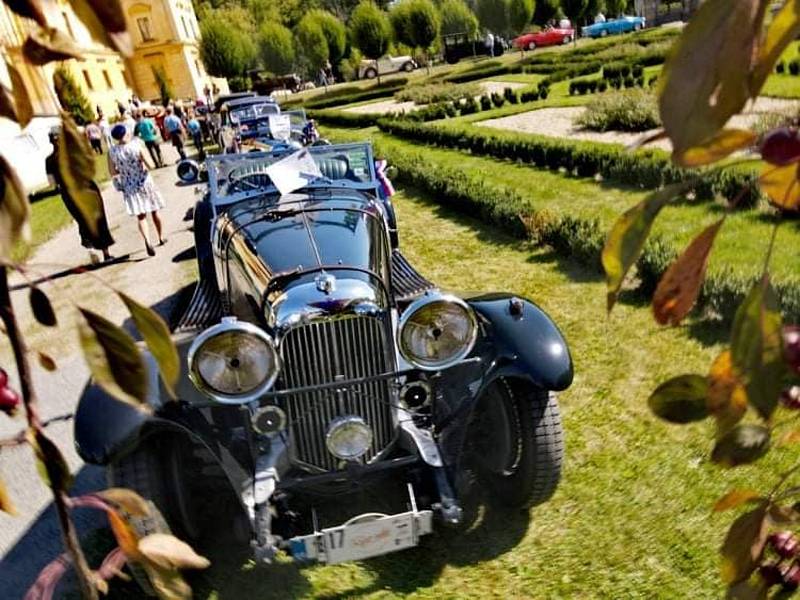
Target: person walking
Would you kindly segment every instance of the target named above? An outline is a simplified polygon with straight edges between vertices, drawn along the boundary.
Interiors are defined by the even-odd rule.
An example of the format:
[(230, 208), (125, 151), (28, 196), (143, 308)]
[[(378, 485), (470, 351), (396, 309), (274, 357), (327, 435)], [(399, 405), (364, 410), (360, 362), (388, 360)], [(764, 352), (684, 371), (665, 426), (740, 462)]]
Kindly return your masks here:
[(157, 134), (156, 128), (151, 119), (138, 112), (136, 115), (136, 124), (134, 130), (134, 134), (141, 139), (144, 143), (156, 168), (160, 168), (164, 166)]
[(162, 234), (162, 224), (157, 211), (164, 207), (164, 202), (148, 171), (143, 151), (139, 143), (133, 143), (127, 139), (127, 131), (123, 124), (114, 125), (111, 133), (115, 143), (108, 154), (109, 171), (114, 178), (115, 188), (122, 192), (128, 215), (137, 216), (137, 225), (144, 242), (146, 251), (149, 256), (155, 256), (155, 251), (150, 241), (149, 230), (146, 218), (149, 213), (155, 226), (159, 245), (163, 245), (166, 241)]
[[(92, 233), (86, 225), (84, 217), (80, 209), (69, 193), (61, 177), (58, 165), (58, 140), (61, 132), (57, 129), (49, 132), (49, 139), (54, 151), (45, 159), (45, 169), (47, 174), (51, 176), (57, 187), (66, 208), (78, 225), (78, 231), (82, 246), (90, 250), (100, 250), (105, 261), (113, 260), (109, 249), (115, 242), (109, 228), (104, 206), (102, 195), (94, 180), (89, 184), (89, 188), (97, 202), (98, 217), (96, 223), (96, 236)], [(90, 253), (91, 262), (96, 262), (95, 254)]]
[(95, 121), (88, 124), (85, 129), (85, 133), (90, 143), (92, 149), (95, 153), (100, 155), (103, 154), (102, 145), (102, 141), (103, 133), (101, 128), (97, 121)]
[(166, 108), (166, 117), (164, 120), (164, 126), (167, 131), (171, 141), (180, 156), (180, 160), (185, 160), (186, 156), (183, 139), (184, 135), (183, 125), (180, 118), (174, 114), (173, 108), (171, 106)]
[(98, 124), (102, 132), (103, 139), (105, 140), (107, 148), (110, 149), (113, 144), (113, 139), (111, 136), (111, 128), (108, 121), (105, 116), (101, 113), (99, 113)]
[(490, 57), (494, 57), (495, 37), (492, 32), (487, 30), (487, 33), (485, 39), (485, 45), (487, 49), (488, 53)]
[(205, 160), (205, 153), (203, 145), (203, 137), (202, 128), (193, 110), (190, 108), (187, 114), (188, 118), (187, 124), (187, 128), (195, 146), (199, 154), (199, 157), (201, 161)]

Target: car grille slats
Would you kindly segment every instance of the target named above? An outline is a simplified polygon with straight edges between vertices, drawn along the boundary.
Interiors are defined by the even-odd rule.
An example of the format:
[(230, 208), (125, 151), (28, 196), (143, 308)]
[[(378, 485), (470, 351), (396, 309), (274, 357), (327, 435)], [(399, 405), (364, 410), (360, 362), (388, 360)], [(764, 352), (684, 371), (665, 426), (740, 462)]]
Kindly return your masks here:
[[(392, 371), (391, 360), (388, 353), (386, 321), (376, 317), (352, 316), (314, 322), (296, 327), (288, 331), (281, 342), (280, 350), (283, 361), (283, 380), (287, 389), (326, 384), (341, 380), (355, 380)], [(373, 439), (371, 448), (361, 460), (369, 462), (389, 445), (394, 438), (389, 381), (358, 382), (346, 387), (292, 394), (283, 400), (294, 439), (295, 459), (301, 463), (327, 471), (337, 469), (338, 459), (328, 452), (325, 440), (328, 427), (332, 420), (340, 416), (354, 415), (362, 417), (372, 429)]]

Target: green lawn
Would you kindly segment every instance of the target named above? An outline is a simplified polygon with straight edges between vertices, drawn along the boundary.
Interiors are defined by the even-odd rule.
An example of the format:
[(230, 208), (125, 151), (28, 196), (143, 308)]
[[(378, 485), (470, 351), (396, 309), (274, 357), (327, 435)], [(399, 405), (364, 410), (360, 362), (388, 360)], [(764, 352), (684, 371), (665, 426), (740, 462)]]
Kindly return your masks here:
[[(484, 292), (505, 290), (534, 299), (552, 315), (570, 342), (576, 366), (575, 385), (560, 396), (567, 446), (563, 480), (553, 500), (527, 513), (489, 513), (482, 526), (462, 537), (431, 536), (415, 549), (361, 563), (303, 568), (284, 563), (262, 568), (235, 559), (225, 547), (210, 554), (215, 566), (194, 579), (195, 597), (208, 600), (317, 598), (332, 599), (603, 598), (721, 598), (723, 594), (718, 578), (717, 549), (733, 513), (712, 516), (709, 506), (732, 486), (767, 486), (765, 471), (783, 469), (789, 457), (774, 452), (761, 467), (722, 472), (706, 460), (713, 432), (704, 424), (681, 428), (668, 426), (651, 417), (644, 400), (659, 381), (683, 371), (704, 371), (720, 348), (690, 338), (688, 329), (657, 329), (646, 307), (623, 302), (608, 319), (605, 315), (605, 286), (596, 276), (571, 262), (558, 260), (547, 249), (531, 247), (477, 221), (442, 208), (411, 190), (403, 190), (395, 197), (403, 250), (415, 266), (445, 289)], [(112, 598), (139, 598), (121, 591)]]
[[(531, 207), (536, 210), (547, 209), (557, 213), (596, 219), (607, 229), (621, 213), (644, 197), (647, 191), (605, 183), (599, 183), (589, 178), (568, 177), (562, 174), (511, 162), (470, 155), (454, 150), (424, 147), (425, 159), (449, 168), (460, 168), (473, 175), (485, 177), (487, 181), (513, 189), (529, 200)], [(772, 226), (760, 210), (738, 211), (730, 216), (718, 237), (710, 261), (710, 272), (727, 269), (744, 276), (757, 276)], [(682, 249), (699, 230), (722, 216), (721, 206), (705, 203), (685, 204), (665, 208), (653, 230)], [(778, 246), (782, 250), (773, 256), (772, 269), (776, 281), (800, 278), (800, 222), (787, 220), (778, 232)], [(369, 138), (377, 142), (390, 161), (393, 147), (404, 151), (420, 151), (421, 147), (382, 133), (376, 129), (354, 130), (325, 128), (325, 134), (340, 140), (357, 140)]]

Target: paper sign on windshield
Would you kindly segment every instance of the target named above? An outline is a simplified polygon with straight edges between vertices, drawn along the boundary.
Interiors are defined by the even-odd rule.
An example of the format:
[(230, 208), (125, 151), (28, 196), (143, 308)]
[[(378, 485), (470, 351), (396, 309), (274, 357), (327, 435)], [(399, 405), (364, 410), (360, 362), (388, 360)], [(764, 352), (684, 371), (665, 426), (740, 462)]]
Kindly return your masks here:
[(290, 116), (281, 114), (282, 115), (271, 115), (268, 117), (270, 130), (272, 137), (277, 140), (288, 140), (291, 134), (291, 121)]
[(266, 172), (275, 186), (282, 195), (290, 193), (307, 185), (315, 179), (323, 175), (307, 149), (302, 149), (278, 161), (267, 167)]

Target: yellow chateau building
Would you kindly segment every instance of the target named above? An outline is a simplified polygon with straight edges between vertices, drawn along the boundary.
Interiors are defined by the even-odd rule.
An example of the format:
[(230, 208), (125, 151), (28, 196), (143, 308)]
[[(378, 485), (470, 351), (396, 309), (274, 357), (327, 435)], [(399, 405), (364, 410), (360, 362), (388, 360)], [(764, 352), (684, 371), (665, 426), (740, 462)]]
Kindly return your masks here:
[[(118, 100), (126, 104), (134, 93), (142, 100), (158, 100), (160, 95), (155, 73), (158, 69), (164, 73), (176, 98), (191, 99), (202, 97), (206, 86), (227, 92), (228, 86), (224, 79), (212, 78), (206, 73), (199, 55), (199, 28), (191, 0), (121, 0), (134, 46), (134, 55), (127, 60), (94, 41), (86, 28), (75, 14), (67, 0), (42, 0), (48, 23), (69, 35), (83, 51), (83, 59), (63, 62), (89, 99), (93, 107), (100, 107), (106, 115), (116, 114)], [(4, 3), (0, 5), (0, 54), (19, 70), (37, 114), (52, 115), (58, 113), (59, 105), (52, 83), (52, 76), (56, 62), (38, 68), (26, 65), (22, 58), (21, 48), (28, 31), (36, 26), (33, 22), (15, 15)], [(0, 81), (10, 87), (10, 82), (4, 61), (0, 61)]]

